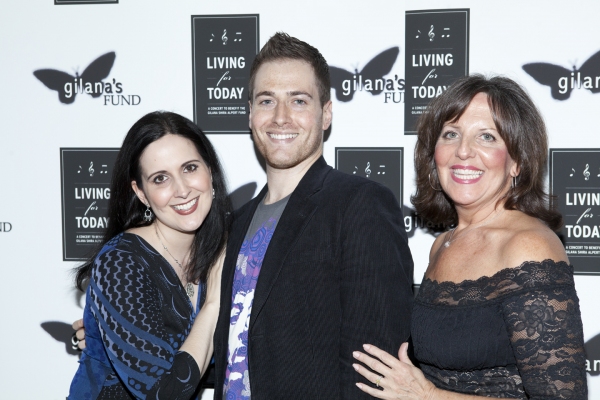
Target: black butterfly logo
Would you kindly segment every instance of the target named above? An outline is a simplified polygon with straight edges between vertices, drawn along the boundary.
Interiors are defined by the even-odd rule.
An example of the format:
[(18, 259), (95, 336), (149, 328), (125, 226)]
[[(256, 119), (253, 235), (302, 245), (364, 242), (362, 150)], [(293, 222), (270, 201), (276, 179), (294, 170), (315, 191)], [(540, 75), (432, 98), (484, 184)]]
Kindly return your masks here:
[(68, 354), (73, 355), (80, 355), (81, 352), (72, 348), (71, 338), (74, 332), (73, 328), (70, 324), (58, 321), (48, 321), (42, 323), (41, 327), (57, 341), (65, 346), (65, 350)]
[[(65, 72), (52, 69), (42, 69), (32, 72), (47, 88), (58, 91), (59, 100), (61, 103), (70, 104), (74, 102), (78, 90), (72, 90), (70, 94), (66, 92), (65, 84), (74, 82), (80, 78), (80, 84), (91, 83), (92, 87), (95, 87), (96, 83), (100, 82), (108, 76), (114, 63), (116, 56), (115, 52), (109, 52), (99, 57), (95, 60), (85, 69), (81, 75), (77, 74), (73, 76)], [(95, 91), (89, 93), (92, 97), (96, 98), (102, 95), (102, 92)]]
[[(330, 69), (331, 87), (335, 89), (337, 100), (344, 102), (352, 100), (354, 93), (356, 89), (353, 84), (354, 76), (361, 75), (364, 83), (368, 80), (374, 83), (376, 79), (381, 79), (390, 72), (399, 54), (399, 47), (393, 47), (382, 52), (369, 61), (360, 72), (356, 68), (354, 73), (343, 69), (331, 66)], [(379, 95), (383, 90), (383, 88), (378, 88), (374, 85), (372, 90), (366, 90), (373, 95)], [(348, 88), (343, 87), (345, 81), (349, 83)]]
[[(523, 65), (523, 69), (539, 83), (551, 87), (551, 96), (557, 100), (565, 100), (569, 98), (574, 85), (571, 84), (571, 77), (580, 82), (579, 77), (592, 77), (596, 75), (600, 75), (600, 50), (582, 64), (578, 70), (574, 65), (572, 71), (564, 67), (548, 63), (531, 63)], [(589, 90), (593, 93), (599, 93), (600, 89), (595, 82), (589, 82), (586, 85), (584, 80), (584, 85), (580, 86)], [(561, 78), (563, 83), (561, 84)]]

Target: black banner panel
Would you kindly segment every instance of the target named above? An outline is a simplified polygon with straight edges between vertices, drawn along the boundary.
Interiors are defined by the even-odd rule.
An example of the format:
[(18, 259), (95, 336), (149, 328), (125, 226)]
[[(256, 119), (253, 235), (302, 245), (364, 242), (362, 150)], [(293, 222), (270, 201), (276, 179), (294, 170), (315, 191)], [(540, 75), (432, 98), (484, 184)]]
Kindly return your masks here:
[(402, 204), (403, 194), (403, 147), (392, 148), (346, 147), (336, 147), (335, 151), (336, 157), (335, 165), (338, 170), (349, 174), (361, 176), (373, 180), (386, 186), (393, 192), (400, 204)]
[(564, 224), (560, 233), (569, 259), (574, 268), (576, 274), (600, 275), (600, 149), (550, 149), (550, 182), (551, 194), (555, 196), (558, 208), (563, 216)]
[(107, 213), (110, 196), (110, 185), (113, 168), (119, 149), (115, 148), (61, 148), (61, 171), (63, 238), (63, 261), (76, 261), (85, 260), (101, 241), (108, 223)]
[(469, 9), (448, 9), (446, 10), (432, 10), (406, 11), (405, 38), (406, 55), (405, 60), (405, 111), (404, 130), (406, 135), (416, 134), (416, 122), (418, 118), (424, 111), (431, 100), (441, 94), (455, 79), (468, 75), (469, 71)]
[(192, 43), (194, 106), (194, 120), (205, 133), (236, 133), (249, 134), (248, 119), (248, 83), (251, 65), (259, 49), (259, 15), (253, 15), (218, 15), (192, 16)]
[(118, 0), (54, 0), (54, 4), (57, 5), (64, 5), (85, 4), (118, 4)]

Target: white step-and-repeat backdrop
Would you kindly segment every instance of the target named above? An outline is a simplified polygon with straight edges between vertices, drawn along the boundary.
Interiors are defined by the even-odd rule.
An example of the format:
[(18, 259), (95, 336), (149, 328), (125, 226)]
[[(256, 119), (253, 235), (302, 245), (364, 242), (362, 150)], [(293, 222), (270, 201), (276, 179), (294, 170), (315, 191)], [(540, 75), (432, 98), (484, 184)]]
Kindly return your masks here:
[(550, 136), (549, 186), (556, 195), (566, 223), (562, 235), (577, 276), (575, 280), (581, 303), (588, 360), (590, 398), (600, 398), (600, 319), (597, 300), (600, 283), (600, 33), (598, 1), (521, 1), (485, 2), (473, 0), (392, 1), (375, 0), (279, 2), (254, 0), (205, 1), (111, 0), (4, 0), (0, 20), (1, 87), (0, 179), (0, 287), (2, 399), (65, 399), (79, 356), (69, 348), (70, 323), (82, 315), (82, 296), (73, 288), (71, 272), (106, 226), (105, 211), (109, 180), (116, 151), (129, 127), (145, 113), (158, 109), (174, 111), (193, 119), (209, 134), (225, 167), (235, 203), (239, 206), (266, 184), (264, 171), (247, 130), (247, 74), (254, 55), (272, 34), (282, 30), (319, 48), (332, 68), (333, 127), (327, 134), (324, 153), (328, 163), (344, 171), (365, 176), (390, 186), (404, 206), (405, 222), (415, 263), (415, 284), (420, 282), (426, 266), (429, 248), (434, 238), (427, 223), (413, 214), (409, 199), (414, 190), (413, 151), (415, 140), (412, 123), (430, 99), (442, 92), (451, 80), (466, 73), (503, 74), (524, 85), (545, 116)]

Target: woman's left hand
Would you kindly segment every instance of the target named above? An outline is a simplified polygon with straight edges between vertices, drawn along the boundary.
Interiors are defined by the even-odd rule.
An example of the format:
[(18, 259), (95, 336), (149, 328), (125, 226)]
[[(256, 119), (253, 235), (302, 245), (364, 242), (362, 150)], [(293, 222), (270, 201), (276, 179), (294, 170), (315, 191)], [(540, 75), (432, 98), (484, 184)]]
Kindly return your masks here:
[(379, 388), (373, 388), (361, 383), (356, 383), (360, 389), (374, 397), (382, 399), (407, 399), (430, 400), (437, 389), (423, 374), (418, 368), (414, 367), (407, 355), (408, 343), (403, 343), (399, 350), (399, 360), (388, 353), (372, 345), (364, 344), (364, 349), (368, 354), (357, 351), (353, 352), (353, 357), (370, 368), (373, 372), (359, 364), (353, 364), (354, 369)]

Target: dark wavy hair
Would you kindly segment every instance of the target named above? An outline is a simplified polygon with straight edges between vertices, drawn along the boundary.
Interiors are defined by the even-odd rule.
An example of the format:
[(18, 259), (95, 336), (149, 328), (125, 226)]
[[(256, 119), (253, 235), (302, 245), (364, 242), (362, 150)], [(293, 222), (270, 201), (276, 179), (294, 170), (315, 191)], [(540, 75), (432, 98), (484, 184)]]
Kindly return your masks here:
[(515, 187), (510, 189), (505, 197), (504, 209), (518, 210), (543, 221), (553, 230), (558, 230), (562, 224), (562, 215), (551, 207), (548, 196), (544, 189), (544, 176), (546, 172), (548, 147), (546, 128), (542, 116), (524, 89), (511, 79), (498, 76), (487, 78), (481, 75), (475, 74), (457, 80), (442, 94), (431, 102), (417, 122), (418, 139), (415, 148), (414, 162), (416, 174), (416, 193), (410, 198), (418, 214), (435, 223), (454, 225), (459, 221), (452, 200), (442, 191), (433, 189), (440, 187), (434, 160), (435, 147), (445, 123), (457, 121), (464, 112), (473, 98), (479, 93), (485, 93), (488, 97), (488, 102), (496, 128), (506, 145), (510, 156), (516, 163), (520, 170)]
[(254, 60), (250, 70), (249, 87), (249, 100), (252, 101), (254, 90), (254, 83), (257, 72), (261, 65), (267, 62), (277, 61), (287, 59), (304, 61), (311, 65), (315, 74), (316, 79), (319, 92), (319, 99), (322, 106), (330, 100), (330, 95), (331, 91), (329, 65), (318, 49), (294, 37), (282, 32), (276, 32), (262, 48)]
[(178, 135), (191, 141), (210, 170), (215, 194), (209, 213), (197, 231), (191, 247), (191, 255), (186, 273), (188, 282), (205, 282), (211, 267), (215, 263), (226, 243), (232, 209), (226, 186), (224, 173), (213, 146), (197, 125), (183, 116), (170, 112), (157, 111), (145, 115), (131, 127), (124, 140), (115, 162), (111, 183), (111, 191), (108, 210), (108, 225), (102, 243), (85, 263), (77, 268), (75, 280), (77, 286), (81, 291), (89, 279), (92, 267), (99, 252), (105, 243), (118, 234), (132, 228), (150, 225), (153, 221), (144, 221), (145, 206), (136, 196), (130, 184), (134, 179), (139, 187), (143, 187), (141, 175), (140, 157), (147, 146), (168, 134)]

